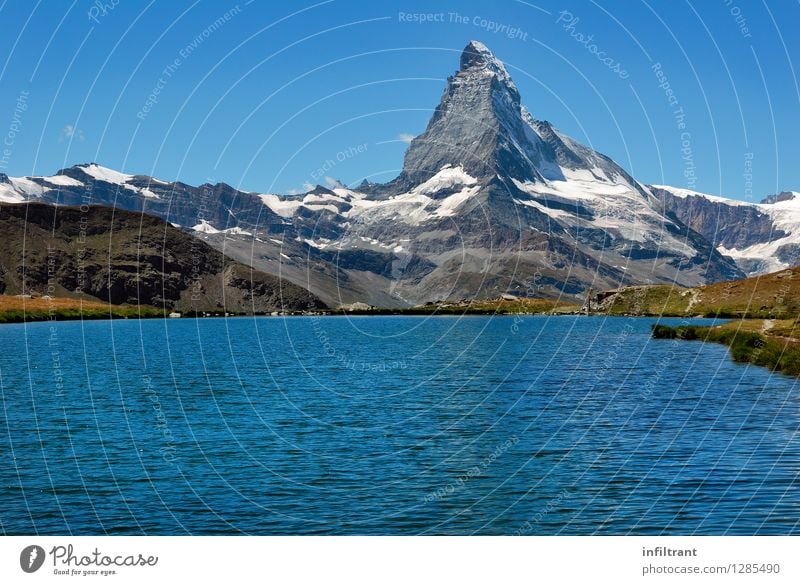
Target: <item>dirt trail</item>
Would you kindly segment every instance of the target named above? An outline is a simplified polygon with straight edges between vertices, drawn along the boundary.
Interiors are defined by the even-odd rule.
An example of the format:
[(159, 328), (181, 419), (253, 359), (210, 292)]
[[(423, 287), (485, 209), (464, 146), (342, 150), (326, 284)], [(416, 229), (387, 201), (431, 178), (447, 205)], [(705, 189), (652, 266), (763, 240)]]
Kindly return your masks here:
[(697, 289), (690, 289), (691, 297), (684, 312), (689, 313), (692, 309), (700, 300), (700, 291)]

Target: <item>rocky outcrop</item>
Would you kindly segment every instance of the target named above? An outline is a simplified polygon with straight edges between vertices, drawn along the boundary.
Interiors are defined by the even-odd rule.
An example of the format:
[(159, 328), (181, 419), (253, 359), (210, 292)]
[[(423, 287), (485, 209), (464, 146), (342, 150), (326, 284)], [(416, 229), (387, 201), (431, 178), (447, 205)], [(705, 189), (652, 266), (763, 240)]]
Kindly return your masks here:
[(668, 186), (650, 186), (651, 190), (660, 200), (666, 211), (700, 233), (722, 253), (734, 259), (740, 269), (749, 275), (760, 275), (800, 265), (800, 199), (797, 192), (784, 192), (767, 197), (758, 204), (720, 197)]
[(672, 190), (651, 186), (651, 190), (662, 203), (666, 211), (672, 214), (683, 223), (702, 235), (716, 247), (722, 247), (728, 249), (742, 249), (760, 243), (769, 242), (787, 236), (786, 232), (775, 227), (771, 217), (754, 205), (736, 205), (734, 201), (728, 203), (700, 196), (676, 196)]

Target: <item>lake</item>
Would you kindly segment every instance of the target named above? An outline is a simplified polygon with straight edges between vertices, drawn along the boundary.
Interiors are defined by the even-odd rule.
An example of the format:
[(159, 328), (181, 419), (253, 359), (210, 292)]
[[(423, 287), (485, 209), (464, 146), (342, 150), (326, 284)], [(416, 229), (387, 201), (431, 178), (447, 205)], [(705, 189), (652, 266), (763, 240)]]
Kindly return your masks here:
[(7, 534), (643, 534), (792, 534), (800, 532), (800, 398), (797, 380), (753, 366), (733, 364), (724, 345), (649, 339), (653, 319), (616, 317), (395, 317), (292, 317), (97, 321), (0, 325), (1, 444), (4, 465), (0, 469), (0, 532)]

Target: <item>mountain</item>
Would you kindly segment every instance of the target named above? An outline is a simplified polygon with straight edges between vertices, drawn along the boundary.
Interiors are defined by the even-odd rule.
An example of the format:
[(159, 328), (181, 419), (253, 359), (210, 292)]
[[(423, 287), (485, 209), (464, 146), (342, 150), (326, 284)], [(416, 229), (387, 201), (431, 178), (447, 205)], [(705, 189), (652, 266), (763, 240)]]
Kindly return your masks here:
[(521, 104), (520, 94), (503, 64), (482, 44), (474, 40), (463, 49), (458, 70), (450, 78), (425, 132), (410, 143), (400, 176), (386, 184), (363, 183), (356, 189), (318, 187), (298, 197), (242, 192), (224, 184), (192, 186), (117, 172), (92, 163), (65, 169), (50, 177), (5, 178), (0, 185), (0, 198), (79, 204), (90, 202), (154, 214), (183, 227), (238, 260), (306, 287), (330, 304), (363, 301), (380, 306), (402, 306), (446, 299), (491, 298), (507, 292), (520, 296), (581, 298), (589, 288), (604, 289), (635, 283), (675, 283), (688, 286), (740, 277), (743, 273), (702, 236), (665, 210), (659, 199), (611, 159), (561, 133), (549, 122), (536, 120)]
[(644, 196), (645, 192), (628, 174), (611, 160), (561, 134), (548, 122), (535, 120), (522, 104), (519, 92), (503, 64), (481, 43), (472, 40), (462, 52), (459, 71), (448, 79), (448, 85), (424, 133), (412, 141), (405, 157), (403, 171), (396, 181), (411, 190), (447, 167), (457, 167), (470, 176), (482, 178), (498, 177), (506, 181), (546, 185), (551, 181), (564, 181), (584, 172), (580, 178), (605, 183), (624, 183)]
[(784, 192), (766, 197), (761, 203), (755, 204), (667, 186), (651, 186), (651, 190), (661, 201), (665, 209), (694, 230), (700, 233), (723, 254), (734, 259), (739, 267), (748, 275), (760, 275), (800, 265), (800, 192)]
[(0, 294), (30, 294), (97, 299), (114, 304), (139, 304), (183, 311), (202, 311), (259, 312), (312, 310), (326, 306), (316, 297), (298, 286), (252, 269), (228, 258), (207, 244), (153, 216), (99, 206), (67, 207), (39, 204), (15, 204), (1, 203), (0, 208), (0, 231), (3, 235), (3, 245), (0, 249)]

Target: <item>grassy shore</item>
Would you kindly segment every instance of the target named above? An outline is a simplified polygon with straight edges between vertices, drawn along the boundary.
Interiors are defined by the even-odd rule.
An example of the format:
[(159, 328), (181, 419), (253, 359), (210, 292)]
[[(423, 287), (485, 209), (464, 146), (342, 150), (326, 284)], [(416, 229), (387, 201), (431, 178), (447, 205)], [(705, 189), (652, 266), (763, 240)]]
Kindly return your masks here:
[(800, 333), (800, 319), (777, 320), (761, 320), (736, 321), (713, 327), (687, 326), (672, 327), (661, 325), (653, 325), (653, 337), (659, 339), (675, 339), (708, 341), (727, 345), (734, 361), (762, 366), (791, 375), (800, 376), (800, 341), (797, 337)]
[(148, 306), (142, 306), (112, 305), (100, 302), (80, 299), (58, 297), (54, 298), (43, 297), (29, 298), (17, 296), (0, 295), (0, 323), (11, 323), (52, 320), (103, 319), (138, 318), (156, 318), (165, 316), (164, 311)]

